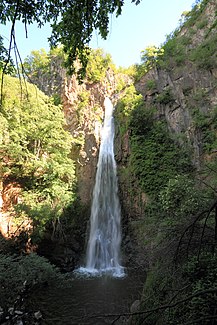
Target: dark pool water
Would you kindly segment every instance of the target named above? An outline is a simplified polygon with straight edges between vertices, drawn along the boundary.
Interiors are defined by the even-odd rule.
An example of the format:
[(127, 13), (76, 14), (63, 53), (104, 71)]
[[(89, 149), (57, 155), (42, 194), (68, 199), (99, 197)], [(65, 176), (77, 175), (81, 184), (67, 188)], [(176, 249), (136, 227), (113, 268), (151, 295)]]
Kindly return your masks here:
[[(119, 314), (130, 311), (130, 307), (135, 300), (140, 299), (145, 279), (145, 273), (137, 270), (129, 269), (126, 271), (127, 276), (120, 278), (115, 278), (108, 276), (86, 278), (84, 277), (76, 277), (72, 275), (73, 279), (67, 287), (61, 287), (55, 286), (51, 288), (45, 288), (31, 298), (31, 304), (35, 310), (40, 310), (43, 316), (42, 324), (55, 325), (69, 325), (73, 324), (80, 325), (87, 324), (91, 325), (122, 324), (126, 324), (127, 317), (122, 317), (117, 320), (116, 314)], [(109, 314), (115, 314), (112, 316), (105, 316)]]

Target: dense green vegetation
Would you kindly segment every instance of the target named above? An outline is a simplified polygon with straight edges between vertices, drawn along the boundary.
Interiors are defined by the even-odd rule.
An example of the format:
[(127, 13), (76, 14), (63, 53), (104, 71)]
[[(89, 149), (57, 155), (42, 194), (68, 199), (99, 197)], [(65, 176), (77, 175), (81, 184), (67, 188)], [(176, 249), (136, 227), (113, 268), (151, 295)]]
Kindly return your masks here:
[[(4, 187), (7, 183), (16, 182), (20, 187), (20, 202), (16, 207), (17, 212), (16, 219), (19, 216), (30, 218), (34, 226), (37, 225), (37, 231), (46, 224), (47, 220), (59, 218), (67, 205), (72, 203), (75, 197), (74, 193), (75, 181), (74, 166), (73, 162), (69, 157), (71, 146), (72, 138), (68, 132), (63, 129), (65, 124), (63, 114), (60, 107), (55, 105), (42, 93), (35, 86), (25, 83), (19, 84), (19, 80), (9, 76), (4, 76), (4, 80), (3, 101), (0, 116), (2, 124), (0, 141), (1, 159), (1, 176)], [(20, 87), (22, 84), (22, 91)]]
[(130, 155), (129, 168), (139, 181), (141, 188), (144, 192), (153, 196), (161, 189), (164, 188), (169, 180), (179, 174), (183, 174), (191, 172), (193, 169), (190, 162), (189, 153), (185, 148), (181, 148), (176, 140), (177, 139), (172, 139), (167, 130), (166, 122), (158, 116), (156, 108), (144, 104), (141, 95), (137, 95), (134, 87), (132, 86), (126, 89), (123, 97), (118, 103), (117, 108), (115, 113), (119, 121), (121, 134), (125, 134), (126, 130), (130, 130), (131, 156)]
[[(0, 286), (1, 290), (0, 305), (2, 308), (6, 308), (9, 306), (13, 306), (15, 300), (19, 300), (19, 305), (23, 297), (17, 297), (20, 295), (25, 295), (31, 291), (34, 287), (38, 287), (41, 285), (48, 285), (54, 282), (64, 280), (64, 277), (56, 267), (52, 265), (44, 258), (40, 257), (36, 254), (33, 253), (25, 256), (8, 255), (6, 254), (0, 254)], [(19, 308), (22, 306), (17, 306), (15, 307)]]
[[(1, 193), (4, 197), (3, 213), (4, 217), (1, 221), (1, 226), (8, 221), (8, 230), (11, 234), (10, 238), (3, 238), (4, 234), (0, 234), (0, 286), (1, 292), (0, 305), (4, 312), (0, 320), (6, 319), (8, 307), (23, 309), (26, 295), (37, 287), (48, 285), (54, 280), (59, 282), (63, 278), (58, 270), (45, 259), (35, 254), (28, 254), (27, 252), (34, 250), (43, 238), (46, 230), (51, 228), (50, 232), (57, 231), (57, 226), (61, 224), (60, 219), (68, 222), (68, 226), (73, 228), (74, 223), (72, 215), (76, 216), (76, 187), (75, 166), (74, 162), (70, 157), (73, 139), (67, 129), (61, 105), (54, 105), (54, 101), (39, 90), (36, 86), (25, 81), (8, 75), (1, 76), (2, 80), (2, 98), (0, 114), (0, 185)], [(26, 319), (30, 323), (34, 321)], [(68, 215), (71, 212), (69, 221)], [(10, 317), (14, 317), (13, 312)]]

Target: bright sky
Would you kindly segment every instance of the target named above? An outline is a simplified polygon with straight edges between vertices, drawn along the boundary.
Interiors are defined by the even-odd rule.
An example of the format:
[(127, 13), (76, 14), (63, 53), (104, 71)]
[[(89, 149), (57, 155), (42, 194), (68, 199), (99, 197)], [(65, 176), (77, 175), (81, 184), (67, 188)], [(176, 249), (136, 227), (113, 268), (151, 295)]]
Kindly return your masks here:
[[(95, 33), (90, 45), (93, 49), (98, 47), (103, 48), (106, 52), (111, 54), (114, 62), (118, 66), (122, 66), (127, 67), (135, 63), (140, 63), (140, 52), (148, 46), (153, 45), (157, 46), (163, 43), (168, 35), (179, 25), (179, 21), (183, 12), (190, 10), (195, 2), (194, 0), (142, 0), (140, 4), (136, 6), (131, 0), (126, 0), (123, 8), (122, 15), (117, 18), (113, 15), (111, 18), (109, 35), (107, 41), (102, 41)], [(38, 50), (42, 48), (48, 51), (49, 47), (47, 39), (50, 35), (50, 27), (47, 26), (40, 29), (33, 25), (28, 27), (28, 38), (26, 39), (24, 26), (21, 24), (17, 24), (16, 29), (16, 37), (17, 45), (23, 61), (32, 50)], [(5, 46), (9, 47), (10, 27), (1, 26), (1, 33), (5, 38)]]

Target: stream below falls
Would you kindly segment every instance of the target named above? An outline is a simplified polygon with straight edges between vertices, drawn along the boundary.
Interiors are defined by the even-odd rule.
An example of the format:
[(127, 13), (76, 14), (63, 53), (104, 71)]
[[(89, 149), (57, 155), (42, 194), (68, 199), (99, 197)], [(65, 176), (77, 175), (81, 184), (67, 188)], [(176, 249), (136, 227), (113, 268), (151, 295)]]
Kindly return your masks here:
[[(141, 297), (143, 287), (145, 280), (145, 274), (137, 270), (131, 270), (127, 269), (127, 276), (120, 278), (116, 278), (104, 275), (100, 277), (91, 277), (87, 278), (83, 277), (76, 277), (72, 275), (73, 279), (67, 287), (60, 287), (58, 286), (48, 287), (35, 293), (30, 299), (29, 303), (34, 310), (40, 310), (43, 316), (42, 323), (40, 324), (55, 325), (87, 325), (100, 325), (113, 324), (118, 325), (123, 324), (127, 324), (127, 319), (130, 317), (124, 316), (117, 319), (117, 314), (130, 312), (130, 308), (133, 302)], [(105, 316), (108, 314), (115, 314), (112, 316)]]

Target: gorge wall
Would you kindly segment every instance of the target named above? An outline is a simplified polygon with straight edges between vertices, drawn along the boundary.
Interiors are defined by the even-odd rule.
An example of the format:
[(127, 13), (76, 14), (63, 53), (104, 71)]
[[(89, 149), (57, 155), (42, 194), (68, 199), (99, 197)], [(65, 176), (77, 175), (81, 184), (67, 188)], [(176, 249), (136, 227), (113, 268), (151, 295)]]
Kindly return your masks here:
[(111, 97), (115, 90), (116, 84), (113, 71), (108, 69), (107, 75), (102, 81), (95, 83), (84, 83), (79, 85), (75, 77), (70, 78), (66, 78), (63, 85), (62, 98), (64, 112), (69, 130), (73, 136), (75, 142), (73, 148), (72, 158), (75, 159), (77, 166), (78, 190), (78, 194), (83, 204), (90, 206), (95, 178), (96, 168), (98, 156), (98, 152), (100, 141), (100, 134), (102, 123), (104, 116), (104, 100), (106, 96)]
[[(166, 121), (169, 134), (178, 145), (188, 147), (195, 170), (200, 170), (205, 160), (215, 155), (216, 151), (212, 143), (212, 148), (208, 150), (210, 132), (204, 132), (204, 128), (209, 126), (210, 131), (215, 133), (214, 121), (217, 102), (217, 90), (216, 83), (217, 73), (216, 52), (212, 45), (216, 43), (216, 2), (208, 1), (202, 9), (198, 8), (168, 39), (163, 46), (164, 50), (163, 58), (154, 58), (151, 62), (151, 67), (135, 83), (136, 91), (143, 96), (143, 103), (147, 109), (152, 107), (156, 108), (156, 118)], [(126, 96), (126, 92), (133, 79), (126, 75), (116, 72), (110, 61), (104, 61), (99, 65), (97, 59), (93, 60), (96, 67), (91, 67), (85, 81), (80, 84), (75, 76), (69, 77), (62, 65), (62, 58), (58, 56), (51, 58), (47, 72), (39, 71), (32, 80), (42, 91), (62, 103), (67, 128), (73, 136), (73, 143), (71, 155), (76, 164), (77, 186), (78, 195), (82, 204), (89, 214), (95, 177), (100, 139), (100, 131), (104, 113), (103, 100), (108, 96), (116, 104), (118, 100)], [(131, 157), (131, 131), (129, 127), (122, 133), (122, 122), (116, 114), (115, 118), (116, 128), (115, 153), (118, 166), (119, 188), (123, 214), (123, 229), (124, 245), (132, 254), (134, 245), (138, 245), (135, 240), (139, 231), (137, 223), (143, 216), (144, 207), (149, 199), (147, 193), (141, 189), (137, 177), (128, 171), (127, 167)], [(105, 56), (99, 53), (104, 60)]]
[[(136, 88), (142, 95), (147, 105), (156, 107), (160, 115), (164, 117), (167, 122), (169, 131), (174, 134), (180, 143), (184, 145), (183, 138), (187, 139), (187, 144), (192, 148), (192, 160), (196, 168), (200, 168), (203, 159), (204, 147), (204, 140), (200, 129), (195, 122), (195, 116), (197, 113), (207, 117), (215, 110), (217, 103), (217, 93), (216, 80), (217, 76), (216, 53), (214, 49), (212, 51), (204, 50), (212, 47), (213, 42), (215, 42), (216, 25), (216, 3), (210, 0), (193, 23), (190, 22), (182, 27), (175, 36), (177, 45), (171, 46), (170, 56), (166, 62), (166, 66), (163, 68), (156, 63), (150, 71), (142, 77), (140, 81), (136, 84)], [(175, 42), (175, 40), (169, 40), (168, 42)]]
[[(168, 39), (163, 46), (164, 50), (164, 57), (152, 58), (148, 70), (135, 84), (136, 91), (142, 95), (144, 109), (150, 110), (155, 108), (155, 121), (165, 121), (171, 138), (176, 143), (177, 147), (186, 148), (191, 158), (192, 164), (200, 180), (199, 172), (203, 169), (205, 164), (216, 157), (216, 129), (217, 87), (216, 81), (217, 77), (216, 43), (216, 12), (217, 6), (215, 1), (208, 1), (201, 7), (196, 7), (184, 24), (179, 27)], [(145, 220), (144, 209), (150, 197), (142, 190), (137, 178), (130, 170), (129, 166), (132, 158), (131, 145), (132, 135), (129, 127), (122, 135), (120, 122), (116, 121), (117, 128), (116, 147), (119, 175), (119, 184), (124, 220), (123, 220), (127, 235), (124, 239), (124, 244), (129, 251), (129, 257), (133, 254), (132, 244), (138, 253), (138, 263), (149, 263), (145, 257), (146, 250), (152, 251), (154, 241), (145, 230), (141, 230), (140, 220)], [(153, 164), (153, 174), (155, 168)]]

